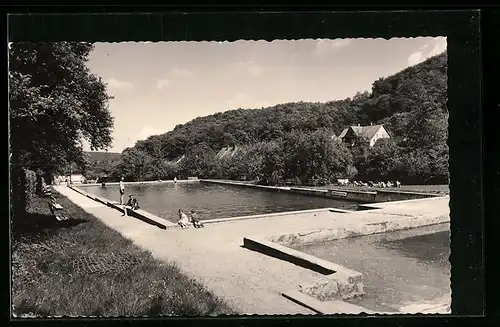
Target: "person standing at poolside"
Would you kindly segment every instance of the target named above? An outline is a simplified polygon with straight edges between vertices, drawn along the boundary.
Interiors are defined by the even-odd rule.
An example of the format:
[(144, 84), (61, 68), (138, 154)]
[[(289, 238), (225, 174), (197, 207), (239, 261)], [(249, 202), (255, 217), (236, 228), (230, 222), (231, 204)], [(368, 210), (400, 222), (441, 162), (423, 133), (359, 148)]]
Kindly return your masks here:
[(122, 177), (119, 183), (120, 199), (120, 205), (124, 205), (123, 198), (125, 191), (124, 178)]

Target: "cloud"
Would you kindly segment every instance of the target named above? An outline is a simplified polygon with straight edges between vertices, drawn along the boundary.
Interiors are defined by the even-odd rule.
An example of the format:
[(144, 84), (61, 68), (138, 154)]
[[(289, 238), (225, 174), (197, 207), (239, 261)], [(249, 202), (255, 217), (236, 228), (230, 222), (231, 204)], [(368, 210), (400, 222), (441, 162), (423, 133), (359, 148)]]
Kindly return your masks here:
[(157, 81), (157, 88), (160, 90), (164, 89), (165, 88), (166, 88), (172, 84), (172, 82), (170, 80), (166, 79), (162, 79)]
[(336, 39), (332, 40), (328, 39), (321, 39), (316, 42), (316, 43), (315, 47), (313, 51), (313, 54), (319, 56), (323, 56), (329, 53), (337, 51), (341, 48), (342, 48), (346, 47), (350, 45), (352, 41), (351, 39)]
[(435, 45), (427, 55), (428, 58), (442, 53), (447, 50), (447, 43), (446, 39), (444, 39), (439, 41), (435, 44)]
[(235, 95), (230, 99), (225, 102), (228, 108), (233, 109), (241, 108), (248, 109), (256, 109), (264, 107), (268, 107), (272, 105), (271, 103), (265, 100), (259, 100), (253, 99), (250, 95), (246, 93), (240, 92)]
[(179, 68), (175, 68), (170, 71), (170, 76), (177, 77), (191, 77), (195, 75), (194, 71), (186, 69)]
[(423, 50), (429, 47), (429, 44), (428, 43), (423, 45), (419, 48), (419, 50)]
[(241, 69), (251, 76), (256, 77), (261, 76), (264, 72), (264, 67), (256, 63), (252, 60), (248, 60), (250, 61), (241, 61), (236, 64), (236, 69)]
[(158, 129), (151, 126), (145, 126), (139, 131), (138, 136), (138, 138), (139, 140), (143, 140), (153, 135), (158, 135), (163, 134), (167, 132), (167, 130), (162, 129)]
[(420, 47), (418, 51), (411, 53), (408, 58), (408, 66), (412, 66), (422, 62), (429, 58), (442, 53), (447, 50), (447, 42), (445, 38), (438, 40), (430, 50), (424, 51), (431, 47), (429, 43), (428, 43)]
[(113, 78), (111, 78), (106, 81), (108, 88), (116, 90), (129, 90), (133, 88), (133, 84), (129, 82), (125, 81), (123, 81)]
[(263, 71), (264, 71), (263, 67), (256, 65), (251, 65), (247, 67), (248, 72), (251, 76), (256, 77), (262, 75)]
[(424, 59), (423, 52), (421, 51), (416, 51), (418, 52), (411, 53), (409, 57), (408, 58), (408, 65), (411, 66), (415, 65), (423, 61)]

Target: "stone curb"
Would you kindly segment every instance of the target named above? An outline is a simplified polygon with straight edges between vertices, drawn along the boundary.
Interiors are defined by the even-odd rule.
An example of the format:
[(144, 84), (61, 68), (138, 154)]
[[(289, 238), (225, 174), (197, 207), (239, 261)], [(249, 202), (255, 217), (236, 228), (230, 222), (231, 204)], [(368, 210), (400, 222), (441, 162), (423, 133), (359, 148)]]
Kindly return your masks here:
[(346, 299), (364, 294), (363, 287), (363, 278), (361, 273), (322, 259), (272, 242), (256, 238), (244, 237), (243, 242), (243, 246), (248, 249), (255, 251), (283, 260), (293, 263), (297, 265), (317, 272), (321, 274), (326, 275), (311, 285), (299, 285), (302, 292), (321, 300), (328, 300), (341, 298)]

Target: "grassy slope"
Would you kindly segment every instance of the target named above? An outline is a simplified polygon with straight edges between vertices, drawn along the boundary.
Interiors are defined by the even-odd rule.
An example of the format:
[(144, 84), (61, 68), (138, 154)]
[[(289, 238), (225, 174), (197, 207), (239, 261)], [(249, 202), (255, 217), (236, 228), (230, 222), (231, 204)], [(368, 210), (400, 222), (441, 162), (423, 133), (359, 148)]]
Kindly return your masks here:
[[(59, 195), (58, 201), (72, 217), (84, 218), (85, 222), (69, 227), (50, 226), (49, 212), (46, 199), (36, 198), (25, 219), (31, 220), (28, 226), (32, 226), (32, 232), (26, 232), (14, 242), (12, 262), (12, 298), (15, 315), (27, 314), (58, 316), (62, 315), (77, 316), (132, 316), (155, 315), (213, 315), (234, 313), (227, 305), (208, 291), (200, 284), (182, 274), (177, 267), (157, 261), (147, 252), (141, 250), (114, 230), (110, 229), (64, 197)], [(129, 254), (130, 258), (139, 260), (139, 263), (114, 272), (95, 274), (82, 273), (73, 268), (72, 260), (84, 257), (105, 259), (120, 253)], [(33, 228), (35, 221), (39, 222), (39, 226)]]

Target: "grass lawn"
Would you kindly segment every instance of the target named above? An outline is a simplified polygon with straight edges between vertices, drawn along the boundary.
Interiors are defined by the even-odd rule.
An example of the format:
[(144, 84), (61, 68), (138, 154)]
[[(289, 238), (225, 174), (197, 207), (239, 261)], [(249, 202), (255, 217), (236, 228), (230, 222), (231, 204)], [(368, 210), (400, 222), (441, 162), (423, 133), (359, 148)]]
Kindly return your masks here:
[(15, 219), (20, 222), (13, 229), (12, 278), (12, 293), (13, 313), (17, 316), (140, 316), (165, 315), (214, 315), (235, 313), (230, 307), (212, 294), (199, 283), (181, 273), (177, 267), (154, 259), (148, 252), (142, 250), (86, 212), (61, 195), (56, 194), (58, 201), (65, 209), (68, 215), (82, 220), (70, 226), (60, 226), (52, 221), (46, 199), (36, 198), (28, 210), (27, 214)]

